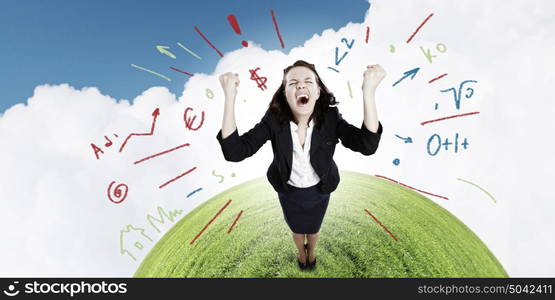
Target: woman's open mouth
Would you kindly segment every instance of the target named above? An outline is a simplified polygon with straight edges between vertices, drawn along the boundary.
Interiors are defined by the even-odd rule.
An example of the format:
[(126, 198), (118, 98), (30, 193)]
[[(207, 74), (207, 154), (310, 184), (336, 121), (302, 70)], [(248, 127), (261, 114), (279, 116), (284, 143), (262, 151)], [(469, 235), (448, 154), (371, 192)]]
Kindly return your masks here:
[(306, 105), (309, 101), (309, 99), (308, 95), (303, 95), (305, 94), (297, 96), (297, 104), (298, 106), (302, 106)]

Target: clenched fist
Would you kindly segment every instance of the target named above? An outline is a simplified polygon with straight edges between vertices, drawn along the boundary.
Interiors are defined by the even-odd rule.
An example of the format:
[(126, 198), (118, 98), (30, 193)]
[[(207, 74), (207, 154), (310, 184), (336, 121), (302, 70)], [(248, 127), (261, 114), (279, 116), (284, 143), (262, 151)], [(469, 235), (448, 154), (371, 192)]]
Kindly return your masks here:
[(219, 80), (223, 89), (225, 96), (234, 99), (237, 93), (237, 88), (239, 84), (239, 78), (237, 73), (234, 73), (228, 72), (219, 76)]
[(363, 75), (363, 83), (362, 87), (363, 91), (375, 91), (377, 87), (386, 75), (386, 74), (385, 70), (378, 64), (374, 64), (376, 65), (369, 65), (365, 71)]

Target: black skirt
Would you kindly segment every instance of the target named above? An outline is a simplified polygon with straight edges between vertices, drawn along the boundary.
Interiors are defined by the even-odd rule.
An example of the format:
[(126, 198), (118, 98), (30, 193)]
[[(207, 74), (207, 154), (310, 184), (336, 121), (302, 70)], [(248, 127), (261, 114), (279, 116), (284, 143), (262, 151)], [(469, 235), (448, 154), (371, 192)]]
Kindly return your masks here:
[(278, 195), (283, 212), (285, 220), (292, 232), (300, 234), (313, 234), (319, 232), (329, 201), (330, 195), (329, 193), (322, 193), (319, 189), (317, 184), (311, 187), (301, 188), (287, 184), (289, 191), (285, 193), (278, 192)]

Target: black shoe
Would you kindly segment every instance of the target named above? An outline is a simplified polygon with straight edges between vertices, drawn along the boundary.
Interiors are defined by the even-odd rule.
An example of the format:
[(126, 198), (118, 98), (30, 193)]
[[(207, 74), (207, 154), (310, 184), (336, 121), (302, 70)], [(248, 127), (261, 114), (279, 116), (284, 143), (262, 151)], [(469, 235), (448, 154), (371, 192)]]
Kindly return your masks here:
[(314, 269), (315, 269), (317, 263), (317, 259), (315, 258), (313, 262), (307, 261), (307, 269), (313, 270)]
[(299, 268), (302, 270), (306, 270), (307, 268), (307, 263), (302, 263), (298, 260), (297, 260)]
[[(298, 264), (300, 269), (302, 270), (306, 270), (308, 267), (307, 263), (306, 262), (304, 263), (301, 262), (297, 259)], [(304, 244), (305, 250), (306, 252), (307, 248), (307, 244)]]

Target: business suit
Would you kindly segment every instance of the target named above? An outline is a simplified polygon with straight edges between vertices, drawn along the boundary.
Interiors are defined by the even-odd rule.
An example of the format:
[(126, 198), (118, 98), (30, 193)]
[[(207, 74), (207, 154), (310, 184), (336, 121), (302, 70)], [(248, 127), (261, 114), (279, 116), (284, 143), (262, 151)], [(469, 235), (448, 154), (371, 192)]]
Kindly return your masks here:
[[(344, 120), (336, 107), (329, 107), (324, 120), (323, 124), (317, 124), (312, 133), (310, 149), (310, 163), (320, 179), (319, 190), (323, 193), (329, 194), (337, 188), (340, 179), (338, 169), (333, 159), (336, 144), (341, 141), (343, 146), (367, 156), (373, 154), (377, 149), (383, 128), (380, 122), (377, 133), (370, 132), (363, 123), (359, 129)], [(290, 189), (287, 183), (291, 173), (293, 145), (291, 132), (289, 128), (289, 122), (278, 123), (276, 117), (268, 110), (259, 123), (247, 132), (240, 136), (237, 129), (229, 136), (223, 140), (220, 129), (217, 135), (225, 160), (237, 162), (251, 156), (259, 150), (267, 140), (271, 140), (274, 158), (267, 171), (267, 178), (277, 193), (288, 193)]]

